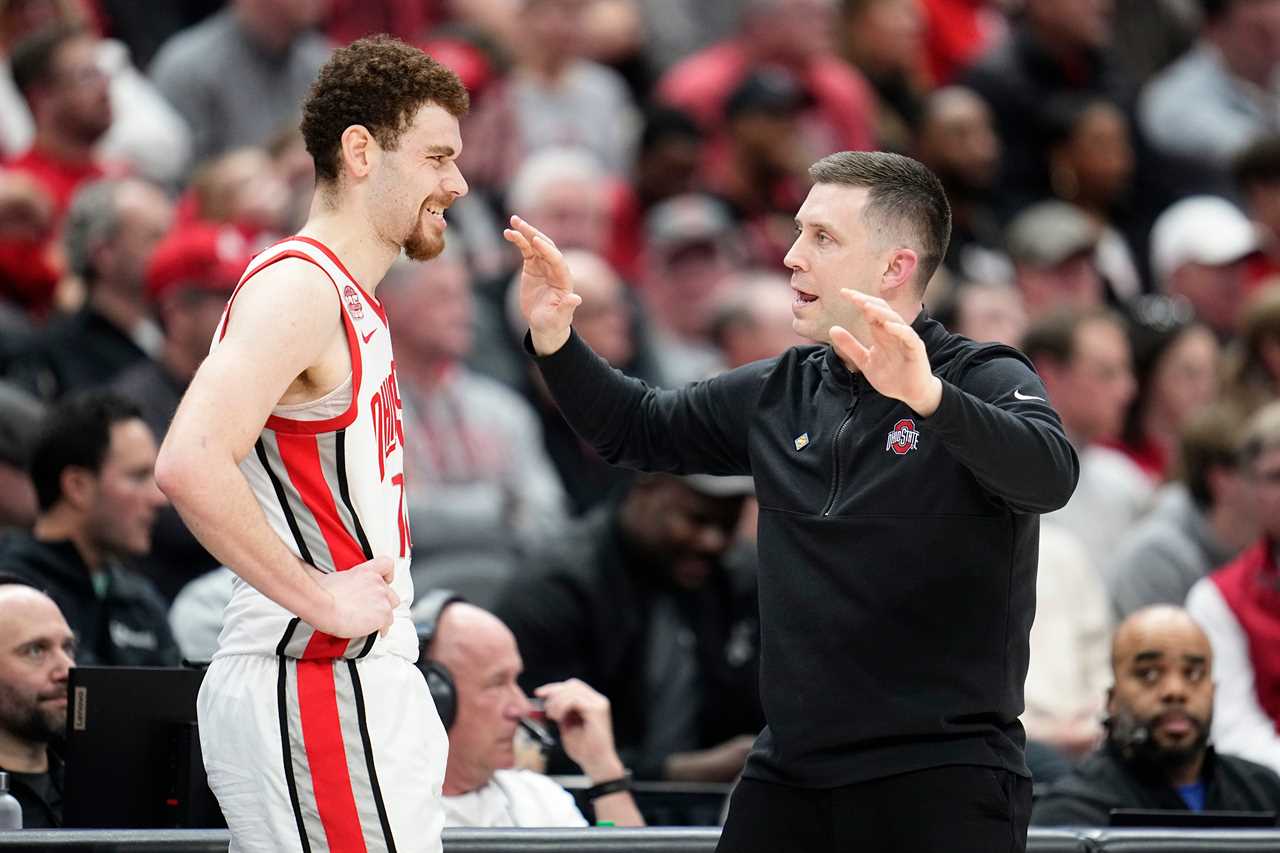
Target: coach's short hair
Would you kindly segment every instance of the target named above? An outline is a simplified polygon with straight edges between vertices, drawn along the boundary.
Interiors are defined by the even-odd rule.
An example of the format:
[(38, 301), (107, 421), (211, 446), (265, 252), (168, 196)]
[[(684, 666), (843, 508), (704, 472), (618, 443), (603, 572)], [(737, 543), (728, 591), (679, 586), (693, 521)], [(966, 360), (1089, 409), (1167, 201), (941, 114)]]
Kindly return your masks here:
[(918, 264), (915, 275), (918, 292), (922, 294), (946, 253), (951, 233), (951, 212), (944, 188), (935, 174), (919, 161), (897, 154), (886, 152), (846, 151), (832, 154), (810, 166), (809, 175), (816, 184), (835, 184), (867, 188), (869, 192), (863, 215), (869, 230), (882, 241), (900, 241), (917, 252)]
[(317, 183), (332, 183), (339, 177), (341, 138), (348, 126), (364, 126), (384, 149), (395, 150), (402, 135), (419, 109), (429, 102), (438, 105), (457, 118), (469, 110), (469, 96), (459, 77), (452, 71), (419, 49), (385, 34), (360, 39), (335, 51), (322, 68), (303, 106), (301, 129), (307, 150), (314, 159)]

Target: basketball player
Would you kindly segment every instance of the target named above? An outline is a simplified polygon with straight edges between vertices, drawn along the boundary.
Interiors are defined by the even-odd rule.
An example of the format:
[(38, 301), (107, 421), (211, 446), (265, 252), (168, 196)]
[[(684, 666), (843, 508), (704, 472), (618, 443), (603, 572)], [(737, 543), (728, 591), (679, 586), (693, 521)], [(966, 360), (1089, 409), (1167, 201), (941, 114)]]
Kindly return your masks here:
[(157, 480), (201, 542), (238, 575), (216, 652), (197, 703), (207, 777), (229, 824), (232, 851), (439, 851), (443, 815), (439, 801), (447, 750), (445, 734), (415, 662), (418, 644), (407, 610), (412, 598), (409, 565), (411, 542), (404, 502), (403, 431), (389, 329), (374, 288), (402, 249), (413, 259), (428, 260), (444, 249), (444, 210), (468, 189), (455, 161), (461, 150), (458, 119), (468, 108), (468, 95), (456, 76), (420, 51), (388, 37), (374, 37), (337, 50), (321, 72), (303, 108), (302, 132), (316, 169), (317, 188), (307, 223), (299, 234), (270, 247), (251, 262), (227, 305), (212, 348), (177, 411), (157, 464)]

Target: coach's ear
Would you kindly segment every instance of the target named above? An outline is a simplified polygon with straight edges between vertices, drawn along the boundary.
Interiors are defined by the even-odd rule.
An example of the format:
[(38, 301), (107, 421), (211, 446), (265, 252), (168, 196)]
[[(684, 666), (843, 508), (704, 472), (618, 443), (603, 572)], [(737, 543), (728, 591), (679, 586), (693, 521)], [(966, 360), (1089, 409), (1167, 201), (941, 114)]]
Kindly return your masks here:
[(365, 126), (356, 124), (346, 128), (341, 137), (342, 162), (351, 176), (360, 179), (366, 178), (376, 164), (381, 152), (379, 144)]
[(912, 249), (905, 247), (898, 247), (888, 252), (885, 261), (885, 268), (881, 276), (879, 296), (888, 302), (894, 303), (902, 293), (914, 290), (914, 280), (919, 261), (917, 253)]

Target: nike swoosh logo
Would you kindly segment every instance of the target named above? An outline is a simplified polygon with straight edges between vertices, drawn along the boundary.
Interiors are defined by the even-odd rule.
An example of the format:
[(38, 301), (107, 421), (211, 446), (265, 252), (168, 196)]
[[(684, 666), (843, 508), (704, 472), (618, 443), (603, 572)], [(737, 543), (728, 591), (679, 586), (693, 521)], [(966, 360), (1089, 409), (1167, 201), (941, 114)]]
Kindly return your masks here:
[(378, 331), (376, 327), (366, 335), (362, 335), (363, 341), (367, 344), (375, 333)]
[(1014, 398), (1021, 401), (1029, 401), (1033, 400), (1037, 401), (1046, 402), (1045, 398), (1037, 396), (1025, 395), (1016, 390), (1013, 393)]

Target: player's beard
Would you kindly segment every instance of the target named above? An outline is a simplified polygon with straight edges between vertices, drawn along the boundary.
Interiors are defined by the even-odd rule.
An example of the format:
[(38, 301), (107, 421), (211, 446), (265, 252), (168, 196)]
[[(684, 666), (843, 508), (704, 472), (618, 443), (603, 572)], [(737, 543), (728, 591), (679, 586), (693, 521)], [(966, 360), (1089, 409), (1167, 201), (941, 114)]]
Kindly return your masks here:
[(403, 249), (406, 256), (415, 261), (425, 261), (433, 259), (441, 254), (445, 247), (445, 239), (443, 233), (436, 233), (428, 230), (424, 223), (426, 203), (419, 210), (418, 217), (415, 221), (413, 228), (403, 244)]

